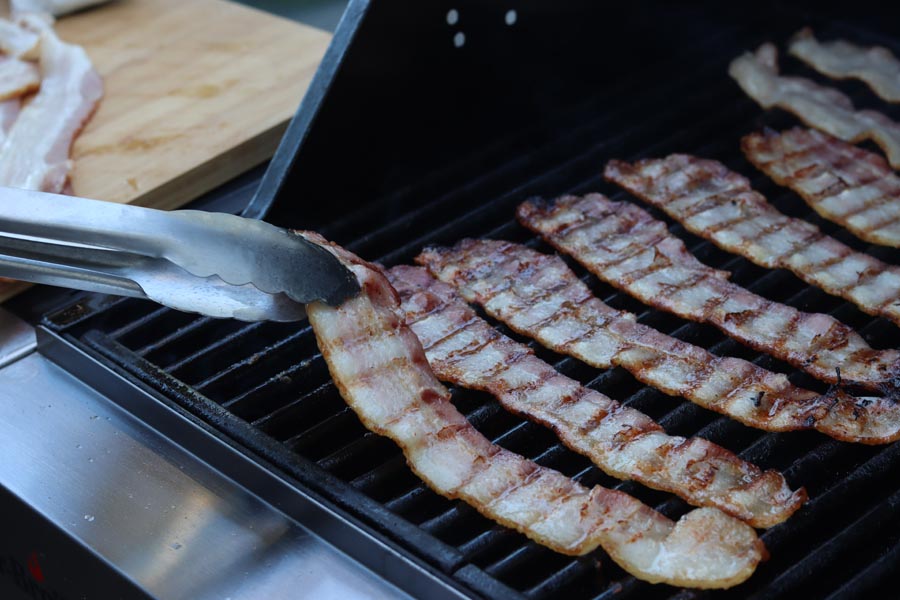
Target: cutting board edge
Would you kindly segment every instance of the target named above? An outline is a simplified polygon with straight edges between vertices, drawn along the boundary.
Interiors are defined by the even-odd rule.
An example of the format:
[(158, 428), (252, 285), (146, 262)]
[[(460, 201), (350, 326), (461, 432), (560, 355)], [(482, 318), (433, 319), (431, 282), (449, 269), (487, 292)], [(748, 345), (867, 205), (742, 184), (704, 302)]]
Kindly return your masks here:
[(270, 159), (273, 155), (291, 119), (285, 119), (254, 137), (246, 140), (203, 162), (128, 202), (135, 205), (167, 210), (177, 209), (183, 206)]

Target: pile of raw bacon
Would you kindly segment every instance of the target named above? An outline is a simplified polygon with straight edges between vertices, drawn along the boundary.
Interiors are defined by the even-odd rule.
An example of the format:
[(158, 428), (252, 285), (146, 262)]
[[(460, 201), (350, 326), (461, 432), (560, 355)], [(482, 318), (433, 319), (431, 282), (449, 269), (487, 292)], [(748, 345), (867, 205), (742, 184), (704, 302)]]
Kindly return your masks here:
[[(98, 105), (103, 91), (102, 81), (82, 47), (63, 42), (55, 35), (50, 15), (34, 13), (17, 13), (13, 20), (0, 19), (0, 134), (0, 186), (35, 190), (56, 193), (70, 193), (69, 177), (72, 167), (70, 152), (73, 141)], [(8, 279), (0, 277), (0, 284), (9, 283)]]
[[(337, 387), (368, 428), (397, 442), (415, 473), (443, 496), (462, 499), (487, 516), (558, 552), (577, 555), (602, 547), (625, 570), (646, 581), (704, 588), (729, 587), (747, 579), (767, 553), (754, 528), (770, 527), (789, 518), (806, 500), (805, 490), (791, 490), (781, 473), (763, 470), (708, 440), (669, 435), (651, 418), (556, 371), (527, 347), (499, 332), (472, 309), (477, 304), (491, 318), (551, 349), (599, 368), (622, 367), (648, 385), (767, 432), (812, 429), (842, 441), (879, 445), (900, 439), (900, 351), (871, 348), (857, 332), (829, 315), (808, 313), (751, 293), (693, 256), (666, 225), (632, 202), (614, 202), (600, 194), (523, 202), (516, 211), (519, 222), (604, 281), (658, 309), (717, 327), (740, 342), (785, 361), (832, 385), (822, 394), (793, 385), (787, 377), (736, 357), (717, 355), (640, 323), (634, 314), (606, 306), (559, 257), (505, 241), (468, 239), (450, 248), (427, 248), (415, 259), (420, 265), (383, 270), (310, 233), (303, 234), (330, 249), (358, 276), (364, 292), (336, 309), (319, 303), (308, 307), (309, 317)], [(611, 160), (603, 175), (682, 224), (689, 231), (766, 268), (789, 269), (806, 282), (853, 303), (862, 310), (900, 324), (900, 269), (838, 242), (808, 222), (783, 215), (738, 174), (715, 161), (679, 154), (631, 163)], [(791, 186), (820, 213), (868, 241), (900, 248), (900, 181), (884, 159), (847, 143), (869, 138), (882, 145), (895, 167), (900, 163), (900, 125), (873, 111), (855, 111), (846, 96), (809, 80), (779, 76), (772, 44), (732, 62), (730, 73), (763, 107), (783, 107), (823, 132), (802, 129), (748, 135), (741, 144), (749, 159), (779, 182)], [(591, 488), (489, 442), (454, 407), (442, 382), (490, 393), (507, 409), (551, 428), (565, 445), (589, 458), (606, 473), (676, 494), (696, 507), (675, 522), (624, 493), (597, 486)], [(805, 31), (792, 42), (791, 51), (828, 75), (859, 77), (887, 100), (900, 100), (900, 63), (882, 49), (866, 50), (841, 42), (823, 45)]]
[(52, 18), (34, 13), (16, 14), (13, 21), (0, 19), (0, 140), (0, 186), (23, 188), (58, 193), (66, 191), (72, 164), (69, 155), (72, 142), (95, 109), (102, 95), (102, 82), (83, 48), (60, 41), (52, 28)]

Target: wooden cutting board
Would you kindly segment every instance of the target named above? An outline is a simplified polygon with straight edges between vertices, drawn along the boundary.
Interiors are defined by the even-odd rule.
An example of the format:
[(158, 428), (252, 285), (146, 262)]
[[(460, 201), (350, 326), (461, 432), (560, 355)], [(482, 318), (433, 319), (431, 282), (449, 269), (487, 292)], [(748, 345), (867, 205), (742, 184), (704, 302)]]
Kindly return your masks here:
[[(303, 96), (332, 36), (326, 32), (224, 0), (120, 0), (60, 19), (55, 28), (62, 39), (84, 47), (104, 80), (104, 95), (99, 108), (75, 142), (72, 154), (75, 164), (71, 182), (76, 196), (169, 209), (178, 207), (271, 157), (285, 128)], [(0, 284), (0, 302), (14, 293), (13, 286)]]

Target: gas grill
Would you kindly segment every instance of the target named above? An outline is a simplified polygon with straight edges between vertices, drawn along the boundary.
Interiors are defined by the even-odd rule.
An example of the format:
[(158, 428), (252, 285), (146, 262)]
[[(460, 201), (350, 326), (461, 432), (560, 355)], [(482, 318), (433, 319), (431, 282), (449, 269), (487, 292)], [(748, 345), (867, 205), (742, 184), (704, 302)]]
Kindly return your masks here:
[[(603, 3), (351, 2), (317, 78), (243, 214), (288, 227), (315, 229), (363, 257), (390, 265), (408, 262), (427, 244), (452, 244), (466, 236), (505, 239), (552, 251), (513, 220), (514, 207), (528, 197), (600, 191), (619, 201), (629, 196), (599, 178), (605, 161), (688, 153), (719, 160), (742, 173), (784, 213), (805, 218), (850, 246), (900, 265), (900, 251), (868, 246), (814, 214), (797, 196), (775, 185), (742, 158), (739, 137), (764, 127), (781, 129), (797, 122), (783, 113), (761, 111), (726, 75), (729, 60), (769, 39), (780, 44), (803, 25), (812, 26), (820, 38), (886, 45), (900, 55), (894, 24), (863, 16), (844, 18), (766, 2), (742, 13), (739, 5), (639, 3), (610, 7)], [(485, 518), (462, 502), (448, 500), (430, 491), (409, 469), (395, 444), (366, 430), (336, 392), (308, 324), (246, 323), (197, 317), (142, 301), (40, 289), (11, 302), (10, 309), (37, 323), (37, 351), (252, 494), (402, 589), (421, 597), (552, 598), (780, 598), (802, 593), (804, 598), (861, 598), (893, 585), (900, 563), (900, 445), (869, 447), (838, 442), (814, 432), (765, 433), (644, 386), (622, 369), (598, 370), (530, 344), (559, 371), (650, 415), (674, 435), (702, 435), (760, 466), (782, 470), (792, 487), (806, 486), (811, 501), (790, 520), (761, 534), (772, 556), (749, 581), (728, 591), (702, 592), (642, 583), (621, 570), (601, 550), (577, 559), (556, 554)], [(453, 402), (490, 440), (587, 484), (621, 489), (677, 519), (689, 506), (670, 495), (613, 479), (562, 445), (549, 430), (508, 413), (487, 395), (455, 388)], [(671, 225), (703, 262), (731, 272), (734, 281), (758, 294), (808, 311), (828, 313), (857, 329), (874, 348), (897, 346), (898, 328), (806, 285), (788, 272), (763, 270)], [(794, 383), (824, 392), (824, 386), (785, 364), (733, 342), (715, 329), (652, 310), (605, 285), (572, 264), (599, 297), (669, 335), (788, 374)], [(900, 120), (899, 108), (883, 106), (861, 83), (829, 82), (848, 93), (858, 107), (874, 107)], [(784, 72), (823, 80), (801, 63), (781, 54)]]

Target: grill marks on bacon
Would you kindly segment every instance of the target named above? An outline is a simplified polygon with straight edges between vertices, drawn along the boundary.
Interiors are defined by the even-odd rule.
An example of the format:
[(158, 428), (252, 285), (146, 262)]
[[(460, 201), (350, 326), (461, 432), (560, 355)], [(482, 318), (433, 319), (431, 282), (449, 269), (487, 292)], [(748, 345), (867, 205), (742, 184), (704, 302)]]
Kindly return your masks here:
[[(716, 356), (701, 348), (679, 340), (637, 322), (634, 314), (613, 309), (594, 296), (560, 257), (546, 255), (517, 244), (490, 240), (464, 240), (452, 248), (426, 250), (418, 259), (443, 281), (453, 285), (465, 299), (483, 307), (487, 313), (519, 333), (531, 337), (550, 349), (576, 358), (598, 368), (622, 367), (646, 384), (732, 418), (747, 425), (770, 431), (784, 431), (814, 428), (841, 441), (881, 444), (900, 439), (900, 404), (882, 397), (856, 398), (837, 389), (823, 395), (794, 386), (785, 377), (738, 358)], [(433, 366), (431, 351), (420, 333)], [(442, 377), (442, 367), (435, 367), (437, 374)]]
[(781, 133), (769, 131), (747, 135), (742, 140), (741, 146), (746, 157), (779, 184), (794, 190), (821, 216), (845, 227), (859, 238), (872, 243), (900, 248), (900, 179), (881, 156), (817, 131), (800, 128), (794, 128)]
[(821, 43), (815, 38), (811, 29), (805, 28), (795, 35), (789, 46), (789, 53), (799, 58), (822, 74), (838, 79), (853, 78), (863, 81), (881, 98), (890, 102), (900, 102), (900, 62), (887, 48), (877, 47), (864, 48), (847, 42), (843, 40)]
[(550, 204), (540, 201), (526, 201), (516, 210), (520, 223), (541, 235), (556, 248), (572, 256), (602, 280), (650, 305), (688, 319), (713, 324), (730, 336), (757, 350), (766, 352), (830, 383), (851, 382), (872, 389), (896, 389), (896, 378), (900, 369), (900, 354), (895, 350), (877, 350), (870, 348), (858, 333), (828, 315), (802, 312), (792, 307), (765, 299), (729, 281), (728, 274), (700, 263), (685, 247), (682, 241), (668, 232), (666, 225), (630, 202), (613, 202), (598, 193), (581, 197), (565, 196)]
[(848, 97), (838, 90), (819, 85), (806, 78), (779, 76), (777, 61), (777, 51), (774, 45), (766, 42), (754, 53), (747, 53), (733, 60), (729, 68), (729, 73), (747, 94), (765, 109), (777, 107), (792, 113), (807, 124), (848, 142), (857, 142), (870, 139), (883, 148), (893, 168), (900, 168), (900, 125), (879, 112), (868, 110), (857, 111)]
[(432, 369), (440, 380), (493, 394), (505, 408), (553, 429), (567, 447), (586, 456), (607, 473), (619, 478), (636, 480), (648, 486), (676, 494), (695, 506), (714, 506), (757, 527), (770, 527), (787, 519), (805, 500), (805, 491), (792, 492), (781, 474), (775, 471), (764, 472), (721, 447), (703, 439), (667, 435), (657, 423), (639, 411), (627, 407), (563, 375), (534, 355), (530, 348), (501, 334), (472, 310), (451, 286), (434, 279), (425, 269), (400, 265), (390, 270), (387, 275), (400, 296), (405, 319), (421, 341)]
[(764, 268), (786, 268), (806, 282), (853, 303), (864, 312), (900, 323), (900, 269), (851, 248), (824, 234), (815, 226), (803, 220), (785, 216), (777, 210), (760, 194), (751, 189), (749, 181), (716, 161), (676, 154), (663, 159), (647, 159), (632, 164), (610, 160), (603, 175), (645, 201), (659, 208), (694, 234), (714, 242), (717, 246), (745, 257)]
[[(339, 392), (368, 428), (393, 440), (401, 447), (412, 470), (435, 491), (447, 497), (462, 499), (487, 517), (519, 531), (538, 542), (564, 554), (580, 555), (602, 546), (619, 565), (637, 577), (648, 581), (703, 588), (729, 587), (748, 579), (766, 551), (751, 527), (711, 507), (692, 510), (676, 523), (626, 494), (599, 486), (589, 489), (562, 475), (490, 443), (450, 403), (450, 394), (433, 375), (419, 340), (400, 317), (398, 296), (380, 270), (335, 246), (326, 246), (358, 276), (363, 292), (336, 308), (316, 302), (306, 308), (319, 345)], [(307, 240), (327, 245), (318, 234), (306, 233)]]

